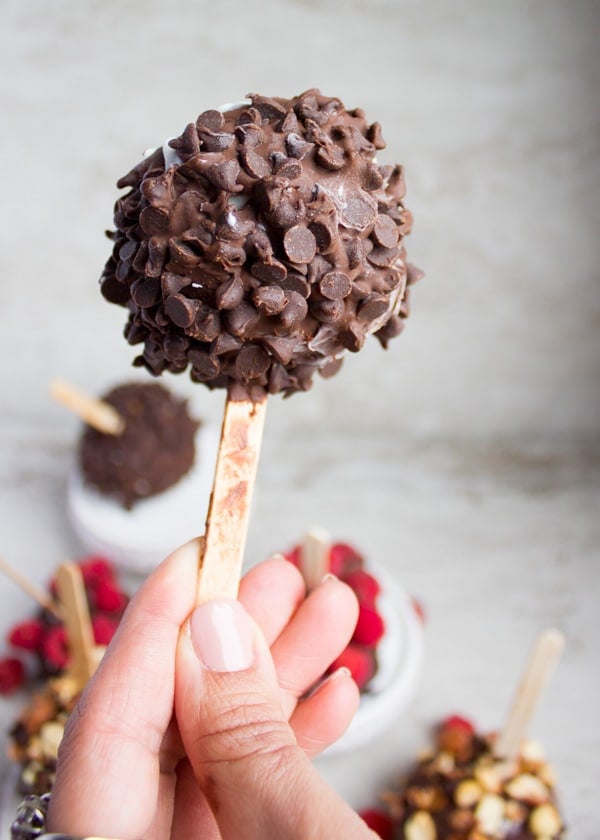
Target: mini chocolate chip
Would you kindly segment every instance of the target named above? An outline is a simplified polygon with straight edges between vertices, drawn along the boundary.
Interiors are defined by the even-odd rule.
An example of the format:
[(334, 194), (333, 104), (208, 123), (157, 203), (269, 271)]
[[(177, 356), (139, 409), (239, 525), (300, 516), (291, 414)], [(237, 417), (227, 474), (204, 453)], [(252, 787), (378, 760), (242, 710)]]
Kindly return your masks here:
[(407, 318), (410, 313), (410, 292), (409, 288), (407, 288), (401, 303), (398, 313), (401, 318)]
[(331, 271), (322, 278), (319, 283), (319, 290), (324, 297), (330, 300), (335, 300), (347, 297), (350, 293), (352, 289), (352, 282), (349, 276), (342, 272), (336, 271)]
[(370, 125), (367, 131), (367, 137), (371, 143), (375, 146), (376, 149), (382, 149), (386, 147), (386, 143), (382, 135), (381, 126), (379, 122), (375, 122)]
[(392, 248), (374, 248), (367, 256), (367, 260), (373, 265), (380, 268), (390, 267), (394, 263), (400, 252), (398, 247)]
[(139, 243), (133, 240), (125, 240), (125, 243), (119, 248), (118, 255), (120, 259), (126, 262), (130, 262), (134, 256), (137, 250)]
[(389, 340), (399, 335), (404, 328), (404, 321), (397, 314), (392, 314), (386, 322), (375, 334), (375, 335), (385, 349), (387, 349)]
[(272, 364), (269, 374), (269, 383), (268, 387), (269, 393), (273, 394), (278, 393), (292, 386), (292, 382), (291, 378), (284, 367), (280, 364)]
[(277, 130), (282, 133), (297, 132), (299, 127), (297, 116), (293, 110), (289, 110), (281, 122)]
[(191, 342), (184, 336), (177, 334), (166, 334), (164, 338), (164, 346), (165, 356), (170, 360), (185, 360), (187, 356), (187, 351)]
[(344, 240), (344, 246), (348, 260), (349, 266), (351, 269), (358, 268), (363, 262), (365, 255), (363, 241), (357, 237), (352, 237)]
[(131, 284), (131, 295), (132, 299), (137, 306), (144, 309), (153, 306), (161, 300), (161, 289), (159, 277), (140, 278)]
[(333, 267), (331, 262), (321, 255), (317, 254), (310, 263), (308, 267), (307, 279), (311, 284), (319, 281), (323, 276), (331, 271)]
[(236, 246), (230, 243), (221, 241), (218, 245), (218, 250), (215, 256), (215, 260), (225, 266), (229, 269), (239, 267), (243, 265), (246, 259), (246, 252), (242, 247)]
[(262, 339), (263, 344), (280, 364), (287, 365), (291, 360), (293, 356), (295, 348), (298, 343), (297, 339), (293, 337), (289, 338), (278, 336), (267, 336)]
[(276, 260), (269, 262), (255, 262), (251, 268), (251, 274), (263, 283), (275, 283), (283, 281), (287, 275), (287, 269), (283, 264)]
[(373, 163), (369, 163), (366, 167), (363, 174), (363, 188), (368, 191), (372, 191), (380, 189), (383, 184), (383, 177), (377, 164)]
[(342, 212), (342, 222), (348, 227), (362, 231), (374, 222), (377, 214), (377, 209), (376, 204), (370, 196), (363, 190), (348, 197), (346, 204)]
[(169, 223), (169, 216), (167, 211), (151, 206), (147, 206), (141, 211), (139, 219), (143, 231), (148, 235), (152, 235), (160, 233), (168, 229)]
[(194, 267), (200, 262), (201, 257), (190, 245), (173, 236), (169, 241), (169, 248), (171, 259), (186, 267)]
[(209, 109), (200, 114), (196, 121), (196, 126), (198, 130), (207, 129), (213, 132), (217, 132), (221, 130), (225, 122), (225, 118), (221, 112), (215, 109)]
[(148, 259), (145, 266), (145, 272), (147, 276), (154, 276), (158, 277), (162, 272), (164, 265), (166, 253), (166, 244), (153, 236), (148, 242)]
[(423, 271), (413, 264), (407, 262), (407, 281), (408, 285), (412, 285), (420, 280), (424, 275)]
[(252, 177), (256, 179), (268, 178), (271, 174), (271, 167), (269, 161), (249, 148), (242, 147), (239, 152), (239, 157), (246, 172)]
[(401, 218), (401, 225), (399, 230), (402, 235), (407, 235), (411, 232), (413, 223), (413, 217), (412, 212), (406, 209), (402, 211)]
[(221, 324), (218, 312), (207, 307), (200, 305), (198, 309), (194, 323), (188, 330), (189, 334), (198, 339), (205, 342), (211, 342), (217, 337), (221, 330)]
[(307, 142), (301, 135), (295, 132), (290, 132), (286, 137), (285, 143), (286, 145), (286, 150), (289, 156), (301, 160), (307, 156), (314, 147), (314, 143)]
[(239, 305), (232, 310), (226, 312), (225, 319), (228, 330), (235, 336), (243, 338), (248, 330), (256, 323), (259, 318), (259, 314), (255, 307), (248, 302), (242, 301)]
[(339, 338), (343, 346), (351, 352), (359, 352), (363, 347), (365, 340), (364, 332), (355, 324), (351, 323), (347, 329), (341, 331)]
[(213, 244), (214, 238), (211, 232), (204, 227), (199, 226), (186, 230), (181, 237), (183, 242), (189, 243), (199, 250), (201, 251)]
[(229, 333), (224, 331), (218, 335), (211, 345), (211, 354), (217, 355), (221, 355), (239, 350), (242, 346), (242, 341)]
[(343, 358), (340, 357), (329, 362), (319, 369), (319, 373), (323, 378), (327, 379), (332, 377), (339, 372), (343, 364)]
[(288, 201), (283, 200), (275, 207), (271, 215), (273, 224), (281, 228), (288, 228), (298, 223), (305, 216), (305, 209), (302, 201), (297, 205), (293, 205)]
[(266, 286), (261, 286), (254, 291), (252, 297), (253, 301), (257, 308), (269, 316), (277, 315), (284, 309), (288, 302), (285, 292), (281, 286), (270, 285)]
[(128, 262), (119, 261), (115, 272), (116, 278), (119, 282), (124, 282), (128, 280), (130, 274), (131, 268)]
[(252, 106), (258, 110), (262, 118), (268, 120), (275, 119), (279, 119), (285, 116), (286, 112), (286, 108), (273, 98), (266, 97), (256, 94), (248, 94), (248, 98), (252, 100)]
[(221, 152), (227, 150), (231, 145), (234, 139), (233, 134), (225, 132), (213, 132), (201, 130), (199, 132), (200, 139), (202, 142), (202, 150), (213, 153), (214, 152)]
[(338, 146), (326, 146), (318, 149), (316, 156), (319, 163), (325, 168), (329, 170), (334, 171), (341, 169), (345, 164), (345, 158), (343, 149)]
[(281, 282), (281, 287), (287, 291), (292, 291), (300, 294), (303, 298), (308, 299), (310, 292), (310, 286), (306, 279), (299, 274), (295, 273), (288, 273), (287, 277)]
[(188, 328), (193, 324), (200, 305), (198, 301), (189, 299), (183, 295), (177, 293), (169, 296), (165, 303), (165, 311), (167, 315), (174, 324), (182, 328)]
[(296, 225), (286, 231), (283, 242), (283, 246), (286, 253), (291, 262), (299, 264), (308, 263), (312, 260), (315, 255), (317, 246), (315, 237), (309, 229), (301, 225)]
[[(103, 296), (108, 302), (123, 305), (127, 304), (130, 298), (129, 286), (120, 282), (113, 276), (106, 275), (101, 278), (101, 292)], [(138, 343), (130, 341), (129, 343)], [(126, 339), (129, 340), (128, 334)]]
[(311, 305), (311, 312), (321, 323), (334, 323), (340, 320), (344, 313), (345, 309), (344, 304), (342, 299), (330, 300), (326, 300), (317, 301)]
[(289, 328), (303, 321), (308, 313), (308, 305), (306, 300), (299, 293), (292, 291), (288, 291), (288, 301), (285, 307), (278, 317), (285, 328)]
[(220, 365), (219, 360), (203, 350), (193, 349), (188, 352), (188, 359), (193, 368), (193, 371), (199, 381), (209, 381), (219, 374), (220, 370)]
[(242, 185), (235, 183), (240, 172), (240, 168), (237, 160), (226, 160), (221, 162), (213, 164), (206, 170), (206, 177), (219, 189), (232, 193), (239, 192), (243, 189)]
[(236, 119), (236, 126), (240, 126), (248, 124), (253, 124), (260, 126), (262, 122), (262, 118), (259, 112), (256, 108), (250, 107), (243, 110)]
[(147, 260), (148, 254), (148, 245), (146, 241), (143, 241), (140, 245), (138, 250), (132, 263), (134, 270), (140, 273), (144, 273), (144, 268)]
[(266, 142), (266, 135), (258, 125), (256, 125), (251, 123), (236, 127), (235, 134), (240, 143), (248, 147), (254, 147)]
[(388, 192), (398, 199), (402, 199), (404, 197), (406, 190), (404, 175), (404, 168), (400, 165), (393, 166), (393, 168), (389, 176), (387, 187), (387, 192)]
[(361, 302), (357, 310), (357, 314), (362, 320), (370, 322), (374, 321), (383, 316), (389, 309), (389, 298), (375, 293), (371, 293)]
[(335, 235), (330, 225), (323, 221), (317, 220), (309, 225), (309, 229), (315, 237), (318, 252), (323, 253), (328, 251), (334, 240)]
[(179, 153), (180, 157), (185, 160), (187, 157), (191, 157), (197, 154), (200, 150), (200, 143), (196, 127), (193, 123), (189, 123), (183, 133), (180, 137), (170, 140), (168, 145)]
[(302, 168), (296, 159), (292, 159), (280, 152), (274, 152), (271, 156), (273, 163), (274, 172), (280, 178), (291, 180), (298, 178), (302, 172)]
[(251, 344), (244, 347), (240, 350), (235, 362), (235, 369), (239, 376), (246, 382), (257, 378), (264, 374), (270, 368), (271, 360), (268, 354), (260, 345)]
[(382, 288), (386, 291), (391, 291), (397, 288), (400, 284), (402, 282), (403, 276), (402, 272), (396, 269), (390, 269), (384, 275)]
[(215, 304), (219, 310), (231, 310), (240, 304), (243, 299), (244, 293), (244, 289), (242, 281), (240, 277), (236, 275), (226, 280), (219, 285), (215, 292)]
[(268, 234), (260, 227), (256, 226), (248, 236), (247, 241), (248, 246), (254, 249), (259, 258), (264, 261), (268, 261), (273, 253), (273, 249)]
[(397, 225), (389, 216), (380, 214), (376, 218), (372, 233), (373, 239), (381, 246), (385, 248), (392, 248), (397, 244), (399, 236), (399, 231)]

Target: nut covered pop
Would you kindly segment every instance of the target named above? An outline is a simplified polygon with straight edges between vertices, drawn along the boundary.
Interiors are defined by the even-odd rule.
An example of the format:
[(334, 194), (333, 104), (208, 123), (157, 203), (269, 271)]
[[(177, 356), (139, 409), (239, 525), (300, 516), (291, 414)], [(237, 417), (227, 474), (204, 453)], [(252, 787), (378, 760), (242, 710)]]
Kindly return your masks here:
[(290, 394), (310, 387), (316, 371), (327, 377), (339, 369), (344, 351), (359, 352), (369, 334), (375, 334), (383, 346), (400, 333), (408, 313), (408, 287), (422, 274), (407, 263), (402, 239), (410, 232), (412, 216), (403, 203), (405, 190), (402, 166), (380, 165), (374, 156), (385, 145), (378, 122), (369, 124), (362, 109), (347, 110), (339, 99), (326, 97), (314, 89), (290, 99), (249, 94), (247, 103), (221, 110), (206, 110), (178, 136), (148, 155), (116, 185), (129, 191), (115, 202), (113, 250), (100, 280), (104, 298), (130, 309), (125, 333), (128, 342), (144, 346), (134, 362), (156, 375), (189, 369), (192, 380), (258, 400), (268, 393)]

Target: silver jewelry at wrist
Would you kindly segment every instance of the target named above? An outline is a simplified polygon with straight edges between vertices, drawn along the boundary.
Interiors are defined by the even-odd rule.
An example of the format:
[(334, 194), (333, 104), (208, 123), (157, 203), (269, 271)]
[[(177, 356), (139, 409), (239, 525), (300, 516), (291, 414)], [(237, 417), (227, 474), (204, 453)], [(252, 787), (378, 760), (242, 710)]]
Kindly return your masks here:
[(104, 840), (99, 837), (82, 838), (60, 833), (45, 833), (46, 818), (50, 800), (50, 794), (46, 793), (41, 796), (35, 795), (28, 795), (18, 807), (16, 817), (11, 827), (11, 840)]

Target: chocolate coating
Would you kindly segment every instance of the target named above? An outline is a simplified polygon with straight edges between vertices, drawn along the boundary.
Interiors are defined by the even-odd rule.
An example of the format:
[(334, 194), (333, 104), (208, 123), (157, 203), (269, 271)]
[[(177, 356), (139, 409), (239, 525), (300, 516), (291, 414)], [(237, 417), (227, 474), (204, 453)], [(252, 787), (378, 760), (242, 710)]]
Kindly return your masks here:
[(402, 330), (399, 322), (407, 316), (408, 284), (420, 275), (407, 266), (403, 242), (413, 219), (403, 205), (404, 185), (402, 166), (380, 166), (374, 160), (377, 149), (385, 147), (378, 122), (369, 126), (361, 109), (347, 111), (339, 99), (326, 97), (313, 89), (289, 100), (249, 94), (249, 103), (227, 111), (207, 110), (170, 143), (167, 166), (163, 147), (153, 152), (117, 183), (130, 190), (115, 203), (113, 250), (100, 281), (104, 298), (130, 309), (125, 335), (130, 343), (145, 345), (133, 364), (146, 367), (153, 375), (190, 369), (191, 378), (212, 388), (226, 387), (243, 397), (283, 391), (285, 395), (310, 388), (315, 371), (331, 370), (345, 350), (360, 351), (367, 335), (373, 332), (384, 346)]
[(118, 436), (103, 434), (86, 425), (79, 444), (79, 462), (84, 481), (98, 490), (102, 494), (112, 497), (128, 510), (137, 502), (163, 492), (178, 482), (192, 468), (195, 457), (195, 435), (199, 424), (189, 416), (186, 401), (178, 399), (167, 389), (156, 383), (144, 384), (130, 383), (115, 388), (104, 396), (103, 400), (116, 408), (125, 421), (125, 430)]

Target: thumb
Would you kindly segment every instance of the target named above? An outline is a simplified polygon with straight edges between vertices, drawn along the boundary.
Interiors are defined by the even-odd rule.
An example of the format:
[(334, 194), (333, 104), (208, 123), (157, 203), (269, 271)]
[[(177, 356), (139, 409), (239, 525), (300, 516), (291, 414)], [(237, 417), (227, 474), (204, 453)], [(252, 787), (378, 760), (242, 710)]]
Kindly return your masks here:
[(267, 837), (312, 838), (337, 836), (364, 838), (373, 836), (354, 812), (319, 776), (296, 741), (283, 709), (274, 664), (267, 644), (260, 631), (237, 600), (214, 600), (197, 607), (180, 636), (177, 657), (175, 693), (175, 710), (182, 741), (197, 781), (208, 801), (224, 839), (244, 837), (250, 840)]

